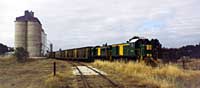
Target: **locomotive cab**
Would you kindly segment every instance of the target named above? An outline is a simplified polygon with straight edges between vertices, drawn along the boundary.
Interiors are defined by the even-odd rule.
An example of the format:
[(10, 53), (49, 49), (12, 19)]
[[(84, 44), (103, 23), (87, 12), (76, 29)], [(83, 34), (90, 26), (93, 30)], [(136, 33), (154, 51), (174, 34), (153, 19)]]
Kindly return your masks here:
[(143, 61), (150, 65), (156, 65), (157, 63), (157, 58), (153, 58), (153, 46), (151, 42), (152, 41), (150, 41), (147, 39), (141, 38), (143, 39), (138, 39), (135, 43), (136, 53), (138, 57), (139, 62), (140, 61)]

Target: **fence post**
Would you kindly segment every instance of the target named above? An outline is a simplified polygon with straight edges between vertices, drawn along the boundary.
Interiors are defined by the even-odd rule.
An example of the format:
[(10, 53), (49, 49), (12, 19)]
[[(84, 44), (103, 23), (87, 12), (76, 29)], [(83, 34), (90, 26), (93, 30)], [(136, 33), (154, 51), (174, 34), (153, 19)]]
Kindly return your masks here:
[(53, 75), (56, 76), (56, 62), (54, 62), (53, 65)]
[(185, 59), (183, 59), (182, 62), (183, 69), (185, 69)]

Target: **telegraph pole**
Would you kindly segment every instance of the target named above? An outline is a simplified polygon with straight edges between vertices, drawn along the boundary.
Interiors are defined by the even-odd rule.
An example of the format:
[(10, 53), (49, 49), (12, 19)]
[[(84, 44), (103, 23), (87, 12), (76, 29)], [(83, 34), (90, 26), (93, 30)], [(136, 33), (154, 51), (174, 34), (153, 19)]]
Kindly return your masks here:
[(52, 57), (53, 48), (53, 44), (51, 42), (50, 44), (50, 56)]

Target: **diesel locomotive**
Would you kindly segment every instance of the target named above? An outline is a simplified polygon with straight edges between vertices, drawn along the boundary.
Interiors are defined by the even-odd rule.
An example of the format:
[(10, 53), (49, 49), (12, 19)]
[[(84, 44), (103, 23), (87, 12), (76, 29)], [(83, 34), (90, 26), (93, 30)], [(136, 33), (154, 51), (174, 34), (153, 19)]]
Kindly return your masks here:
[(131, 60), (136, 61), (136, 60), (140, 61), (142, 60), (146, 62), (151, 64), (154, 63), (154, 64), (157, 63), (158, 55), (160, 48), (161, 50), (161, 45), (159, 41), (156, 39), (152, 39), (150, 40), (146, 38), (142, 38), (135, 36), (125, 43), (115, 44), (110, 45), (104, 44), (101, 46), (93, 46), (70, 49), (62, 50), (51, 52), (48, 53), (48, 57), (53, 58), (69, 60), (89, 61), (94, 61), (95, 59), (106, 60), (111, 60), (109, 61), (118, 60), (122, 60), (127, 61)]

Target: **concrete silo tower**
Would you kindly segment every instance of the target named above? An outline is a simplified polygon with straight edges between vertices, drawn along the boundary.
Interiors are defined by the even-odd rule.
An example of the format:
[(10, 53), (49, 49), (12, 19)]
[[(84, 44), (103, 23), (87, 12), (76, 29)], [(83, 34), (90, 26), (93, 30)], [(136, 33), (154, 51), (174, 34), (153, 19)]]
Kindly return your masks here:
[(48, 52), (46, 52), (47, 50), (47, 45), (46, 47), (47, 43), (47, 35), (43, 29), (42, 30), (42, 35), (41, 33), (42, 37), (41, 35), (42, 45), (42, 49), (41, 54), (44, 55)]
[(20, 47), (22, 47), (29, 52), (29, 56), (32, 57), (38, 57), (42, 56), (42, 53), (41, 53), (43, 50), (42, 46), (45, 46), (43, 42), (42, 41), (42, 33), (44, 32), (42, 28), (42, 24), (40, 22), (38, 18), (34, 17), (34, 13), (31, 11), (32, 12), (26, 11), (25, 10), (25, 15), (23, 16), (17, 17), (15, 23), (15, 48)]
[(15, 30), (16, 28), (15, 33), (15, 47), (23, 47), (26, 51), (27, 47), (27, 23), (23, 21), (17, 20), (19, 21), (15, 21)]
[(32, 52), (28, 55), (33, 56), (41, 56), (41, 50), (42, 52), (41, 48), (42, 50), (41, 46), (42, 48), (41, 33), (42, 30), (41, 29), (41, 24), (37, 22), (30, 21), (29, 20), (27, 25), (28, 25), (27, 31), (28, 29), (27, 34), (27, 41), (28, 47), (27, 48), (28, 52)]

